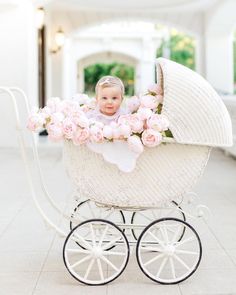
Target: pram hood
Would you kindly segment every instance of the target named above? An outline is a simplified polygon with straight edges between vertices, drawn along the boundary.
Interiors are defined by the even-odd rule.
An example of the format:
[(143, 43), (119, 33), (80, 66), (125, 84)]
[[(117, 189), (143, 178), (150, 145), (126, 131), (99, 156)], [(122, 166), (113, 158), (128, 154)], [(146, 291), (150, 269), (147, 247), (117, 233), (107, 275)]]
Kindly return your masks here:
[(163, 87), (164, 93), (164, 100), (162, 113), (166, 115), (170, 122), (170, 129), (177, 143), (192, 144), (213, 146), (217, 147), (224, 146), (232, 146), (232, 126), (230, 117), (226, 108), (222, 100), (210, 84), (205, 79), (195, 72), (184, 66), (164, 58), (158, 58), (156, 62), (157, 70), (157, 79), (159, 84)]

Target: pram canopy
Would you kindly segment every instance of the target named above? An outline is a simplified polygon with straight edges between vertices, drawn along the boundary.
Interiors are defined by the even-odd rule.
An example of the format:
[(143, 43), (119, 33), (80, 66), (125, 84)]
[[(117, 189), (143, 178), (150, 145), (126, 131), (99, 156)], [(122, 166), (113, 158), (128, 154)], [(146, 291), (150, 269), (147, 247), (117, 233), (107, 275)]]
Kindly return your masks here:
[(232, 126), (229, 114), (221, 98), (209, 83), (200, 75), (186, 67), (175, 62), (162, 58), (158, 58), (156, 63), (158, 79), (164, 90), (164, 100), (162, 113), (166, 115), (170, 122), (170, 129), (177, 143), (181, 143), (205, 145), (212, 146), (232, 146)]

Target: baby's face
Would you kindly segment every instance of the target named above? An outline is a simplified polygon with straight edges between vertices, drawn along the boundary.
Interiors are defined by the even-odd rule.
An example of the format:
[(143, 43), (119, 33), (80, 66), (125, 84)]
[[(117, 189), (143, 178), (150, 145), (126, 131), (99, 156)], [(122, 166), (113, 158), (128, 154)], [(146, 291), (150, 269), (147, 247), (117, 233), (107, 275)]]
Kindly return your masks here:
[(114, 86), (112, 87), (104, 87), (106, 88), (99, 87), (97, 93), (97, 98), (96, 96), (98, 106), (100, 111), (104, 114), (110, 116), (114, 115), (118, 110), (119, 109), (122, 102), (122, 95), (121, 91), (119, 87)]

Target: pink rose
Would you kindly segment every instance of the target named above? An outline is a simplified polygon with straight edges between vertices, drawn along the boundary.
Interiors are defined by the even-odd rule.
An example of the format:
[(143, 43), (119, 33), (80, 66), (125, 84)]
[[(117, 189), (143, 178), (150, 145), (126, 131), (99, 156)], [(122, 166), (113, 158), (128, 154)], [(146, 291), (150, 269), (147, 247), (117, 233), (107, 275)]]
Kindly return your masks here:
[(147, 121), (147, 126), (148, 128), (156, 130), (160, 132), (167, 130), (169, 127), (169, 122), (167, 118), (163, 115), (153, 114)]
[(129, 124), (131, 128), (132, 132), (137, 133), (141, 133), (143, 130), (143, 126), (144, 122), (143, 121), (137, 113), (133, 114), (131, 114), (129, 120)]
[(142, 96), (140, 100), (141, 100), (141, 106), (145, 108), (156, 109), (159, 103), (156, 97), (152, 95), (144, 95), (146, 96)]
[(155, 130), (151, 129), (146, 129), (142, 134), (142, 141), (145, 146), (150, 147), (154, 147), (160, 144), (162, 140), (162, 136), (161, 133)]
[(83, 105), (82, 107), (81, 105), (81, 110), (85, 113), (87, 113), (90, 109), (91, 108), (87, 105)]
[(97, 121), (95, 121), (94, 126), (95, 126), (100, 129), (102, 129), (104, 127), (104, 123)]
[(118, 125), (117, 127), (113, 128), (113, 139), (120, 139), (121, 135), (121, 133)]
[(161, 95), (163, 94), (163, 90), (162, 90), (161, 86), (160, 86), (157, 84), (153, 84), (148, 87), (148, 91), (157, 95)]
[(92, 117), (92, 118), (89, 119), (89, 126), (96, 126), (98, 128), (102, 129), (104, 127), (104, 123), (101, 122), (96, 120), (96, 119)]
[(41, 112), (48, 116), (50, 116), (52, 112), (52, 110), (47, 106), (45, 106), (45, 107), (41, 109)]
[(66, 118), (63, 122), (63, 130), (64, 134), (67, 139), (72, 139), (77, 128), (76, 124), (75, 124), (71, 118)]
[(65, 118), (64, 114), (60, 112), (56, 112), (52, 114), (51, 117), (51, 123), (57, 124), (62, 122)]
[(137, 113), (143, 121), (144, 120), (145, 120), (151, 117), (153, 113), (151, 109), (143, 107), (140, 107), (137, 112)]
[(76, 115), (78, 116), (73, 116), (72, 120), (73, 120), (74, 123), (78, 126), (82, 128), (88, 128), (89, 126), (89, 120), (83, 113), (81, 114)]
[(140, 105), (140, 101), (138, 97), (136, 96), (132, 96), (131, 98), (127, 99), (127, 106), (130, 112), (132, 113), (136, 111), (138, 110), (136, 109), (138, 109)]
[(82, 93), (78, 93), (76, 94), (71, 98), (74, 100), (80, 104), (78, 105), (81, 105), (88, 104), (90, 99), (88, 96), (88, 95)]
[(33, 115), (32, 113), (28, 119), (27, 126), (27, 128), (31, 131), (37, 131), (42, 128), (44, 127), (42, 126), (46, 123), (45, 116), (39, 113), (33, 113)]
[(102, 129), (97, 127), (97, 126), (94, 125), (90, 127), (90, 140), (93, 142), (102, 142), (104, 137), (103, 134)]
[(95, 109), (97, 104), (96, 99), (97, 98), (90, 98), (88, 103), (88, 107), (91, 109)]
[(63, 139), (63, 132), (62, 123), (57, 123), (59, 124), (50, 124), (47, 126), (48, 138), (53, 141), (58, 141), (62, 139)]
[(113, 137), (113, 128), (111, 126), (107, 125), (106, 124), (103, 128), (103, 136), (108, 139), (112, 139)]
[(114, 129), (118, 127), (118, 123), (114, 121), (113, 120), (110, 124), (110, 126)]
[(144, 148), (142, 143), (139, 137), (135, 135), (133, 135), (129, 137), (127, 141), (128, 143), (128, 147), (134, 152), (139, 154), (143, 152)]
[(121, 136), (125, 138), (128, 138), (131, 134), (132, 131), (130, 126), (126, 124), (120, 124), (118, 128), (120, 133), (120, 137)]
[(109, 134), (110, 132), (112, 133), (108, 135), (112, 136), (110, 137), (114, 139), (119, 139), (121, 135), (119, 127), (119, 124), (117, 122), (113, 121), (107, 126), (109, 126)]
[(80, 145), (86, 143), (88, 141), (90, 134), (89, 129), (87, 128), (78, 128), (74, 134), (73, 138), (72, 139), (74, 144), (76, 145)]
[(46, 106), (50, 109), (50, 112), (53, 113), (61, 110), (61, 99), (58, 97), (51, 97), (47, 102)]
[(130, 119), (131, 115), (132, 114), (127, 114), (125, 115), (120, 115), (117, 121), (119, 125), (120, 124), (127, 124), (128, 126), (129, 122)]
[(80, 111), (80, 106), (78, 102), (77, 101), (69, 100), (63, 100), (61, 104), (61, 111), (67, 116), (71, 116), (75, 114), (79, 111)]
[(37, 108), (39, 107), (32, 107), (31, 112), (30, 110), (30, 115), (37, 114), (38, 114), (40, 110), (42, 111), (42, 109)]

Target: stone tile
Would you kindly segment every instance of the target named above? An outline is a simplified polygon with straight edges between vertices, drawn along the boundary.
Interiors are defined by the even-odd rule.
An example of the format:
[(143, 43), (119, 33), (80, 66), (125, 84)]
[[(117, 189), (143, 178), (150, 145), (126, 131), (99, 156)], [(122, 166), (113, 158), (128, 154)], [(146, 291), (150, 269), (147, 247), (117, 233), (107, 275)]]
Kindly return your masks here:
[(43, 268), (43, 271), (65, 271), (66, 269), (66, 268), (63, 261), (63, 253), (61, 248), (61, 251), (59, 251), (51, 250), (48, 255)]
[(162, 285), (155, 282), (151, 280), (142, 273), (140, 269), (134, 272), (134, 270), (126, 270), (121, 274), (121, 276), (114, 281), (108, 285), (108, 295), (125, 294), (127, 295), (132, 294), (143, 294), (147, 293), (149, 295), (155, 294), (172, 295), (181, 295), (181, 293), (178, 285)]
[(6, 272), (4, 273), (0, 272), (0, 284), (1, 288), (0, 289), (0, 293), (4, 295), (6, 294), (13, 295), (32, 295), (32, 293), (36, 284), (39, 274), (38, 272), (26, 272), (20, 271), (22, 272)]
[(79, 295), (77, 294), (84, 295), (107, 295), (107, 286), (87, 286), (82, 284), (73, 278), (69, 273), (65, 272), (47, 272), (45, 271), (41, 273), (40, 278), (34, 291), (31, 295), (50, 295), (54, 294), (61, 295)]
[(236, 249), (232, 249), (234, 250), (226, 250), (227, 253), (234, 264), (236, 267)]
[(0, 272), (32, 272), (37, 272), (41, 271), (43, 265), (47, 255), (47, 252), (34, 252), (14, 251), (1, 251), (0, 254)]
[(201, 270), (197, 271), (194, 275), (184, 282), (180, 283), (180, 288), (182, 295), (211, 295), (236, 294), (236, 286), (235, 282), (236, 274), (236, 269), (234, 268), (229, 269), (215, 269)]
[(235, 266), (231, 259), (229, 254), (227, 254), (224, 250), (220, 249), (221, 250), (215, 249), (210, 249), (212, 250), (207, 249), (205, 252), (203, 248), (203, 254), (202, 258), (198, 271), (209, 269), (228, 269), (232, 268), (232, 270)]

